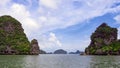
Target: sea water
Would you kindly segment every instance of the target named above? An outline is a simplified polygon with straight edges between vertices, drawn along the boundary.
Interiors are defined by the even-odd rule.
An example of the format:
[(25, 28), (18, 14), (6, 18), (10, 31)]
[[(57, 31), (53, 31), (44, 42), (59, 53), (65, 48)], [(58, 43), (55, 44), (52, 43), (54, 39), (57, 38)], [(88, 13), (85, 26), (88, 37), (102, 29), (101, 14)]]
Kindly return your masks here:
[(82, 56), (75, 54), (71, 55), (73, 54), (41, 54), (39, 55), (0, 55), (0, 68), (120, 68), (120, 56)]

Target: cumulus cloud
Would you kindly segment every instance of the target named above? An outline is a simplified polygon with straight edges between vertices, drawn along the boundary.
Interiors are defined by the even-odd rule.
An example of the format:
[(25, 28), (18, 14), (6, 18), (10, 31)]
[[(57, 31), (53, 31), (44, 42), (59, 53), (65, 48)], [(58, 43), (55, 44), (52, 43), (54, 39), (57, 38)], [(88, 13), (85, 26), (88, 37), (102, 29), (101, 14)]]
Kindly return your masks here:
[[(120, 25), (120, 15), (118, 15), (114, 17), (114, 19), (116, 22), (116, 23)], [(119, 25), (118, 32), (118, 37), (120, 40), (120, 27)]]
[(118, 29), (118, 39), (120, 39), (120, 26)]
[(7, 4), (7, 3), (11, 1), (12, 0), (2, 0), (2, 2), (0, 2), (0, 6), (3, 6)]
[(120, 15), (118, 15), (115, 17), (114, 18), (119, 25), (120, 23)]
[[(40, 33), (45, 33), (49, 31), (51, 31), (57, 29), (61, 29), (66, 28), (73, 25), (84, 22), (84, 21), (92, 19), (96, 17), (101, 16), (108, 13), (116, 13), (120, 11), (120, 6), (114, 6), (115, 4), (120, 2), (120, 1), (116, 0), (106, 0), (104, 3), (104, 0), (94, 0), (96, 1), (89, 0), (85, 1), (87, 0), (38, 0), (39, 2), (38, 6), (39, 6), (37, 10), (31, 10), (33, 9), (29, 7), (29, 9), (26, 5), (22, 4), (14, 3), (14, 1), (10, 2), (10, 0), (3, 0), (5, 1), (4, 4), (8, 3), (9, 2), (12, 4), (10, 5), (5, 5), (8, 7), (0, 7), (0, 15), (2, 15), (6, 14), (11, 15), (16, 18), (23, 24), (23, 28), (24, 28), (26, 33), (29, 34), (29, 32), (35, 31), (35, 29), (38, 30), (40, 30)], [(33, 0), (30, 0), (31, 5), (32, 4), (31, 1)], [(95, 6), (98, 5), (99, 3), (99, 6)]]
[(53, 51), (62, 47), (62, 44), (58, 38), (55, 33), (51, 32), (47, 35), (43, 34), (45, 35), (40, 35), (40, 38), (38, 38), (39, 44), (41, 49), (48, 50), (46, 51), (52, 50), (53, 50)]
[[(39, 0), (39, 11), (40, 15), (39, 17), (43, 19), (41, 20), (42, 19), (38, 20), (42, 23), (45, 23), (41, 26), (43, 27), (45, 32), (50, 31), (57, 29), (67, 28), (68, 27), (76, 24), (81, 23), (88, 20), (92, 19), (96, 17), (101, 16), (108, 13), (118, 13), (120, 10), (120, 5), (116, 6), (115, 5), (115, 4), (120, 2), (120, 1), (116, 0), (105, 0), (107, 1), (101, 0), (94, 0), (96, 1), (89, 0), (85, 1), (87, 0), (81, 0), (83, 1), (77, 0)], [(100, 4), (99, 5), (99, 6), (96, 5)]]
[(55, 43), (55, 45), (57, 45), (61, 47), (62, 45), (58, 39), (57, 38), (55, 34), (51, 32), (50, 34), (49, 41)]
[(57, 6), (58, 0), (57, 1), (55, 0), (39, 0), (40, 5), (50, 8), (55, 9), (59, 8)]
[(30, 13), (26, 8), (24, 5), (18, 4), (14, 4), (11, 6), (11, 10), (10, 14), (19, 20), (23, 25), (23, 26), (26, 30), (27, 31), (28, 31), (31, 30), (29, 31), (39, 28), (39, 26), (36, 21), (32, 18), (31, 19), (31, 14)]

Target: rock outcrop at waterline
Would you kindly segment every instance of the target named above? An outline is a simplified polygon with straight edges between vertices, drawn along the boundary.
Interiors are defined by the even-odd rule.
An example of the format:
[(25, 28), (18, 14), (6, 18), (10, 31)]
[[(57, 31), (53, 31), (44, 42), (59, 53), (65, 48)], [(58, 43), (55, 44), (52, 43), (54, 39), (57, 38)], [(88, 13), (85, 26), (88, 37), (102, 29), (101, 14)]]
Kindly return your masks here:
[(31, 45), (30, 54), (40, 54), (40, 51), (37, 40), (35, 39), (34, 38), (31, 42), (30, 47)]
[(102, 24), (101, 24), (91, 36), (91, 42), (89, 46), (85, 49), (85, 53), (88, 55), (119, 55), (120, 53), (120, 41), (118, 40), (117, 39), (117, 31), (119, 31), (115, 28), (113, 28), (109, 26), (105, 23), (104, 23)]
[[(0, 54), (34, 54), (32, 55), (36, 54), (35, 55), (40, 53), (39, 50), (39, 48), (37, 44), (34, 50), (34, 45), (36, 44), (32, 44), (32, 41), (30, 45), (30, 42), (28, 40), (28, 39), (25, 34), (24, 31), (24, 30), (21, 25), (20, 22), (17, 21), (17, 20), (10, 16), (4, 15), (6, 16), (1, 16), (0, 19)], [(38, 50), (35, 50), (36, 49)]]

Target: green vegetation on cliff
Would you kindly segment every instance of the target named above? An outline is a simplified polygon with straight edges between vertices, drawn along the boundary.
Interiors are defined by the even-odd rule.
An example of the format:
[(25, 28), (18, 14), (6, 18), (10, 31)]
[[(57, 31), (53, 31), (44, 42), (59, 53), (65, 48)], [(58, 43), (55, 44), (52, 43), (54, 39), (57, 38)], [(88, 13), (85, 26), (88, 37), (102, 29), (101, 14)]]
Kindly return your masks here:
[(89, 46), (85, 49), (85, 53), (89, 55), (119, 55), (120, 53), (120, 41), (117, 40), (117, 29), (116, 28), (112, 28), (105, 23), (101, 24), (91, 36), (91, 42)]
[(19, 22), (15, 19), (10, 16), (1, 16), (0, 19), (0, 54), (29, 54), (30, 48), (30, 43), (27, 38), (21, 25), (20, 22)]

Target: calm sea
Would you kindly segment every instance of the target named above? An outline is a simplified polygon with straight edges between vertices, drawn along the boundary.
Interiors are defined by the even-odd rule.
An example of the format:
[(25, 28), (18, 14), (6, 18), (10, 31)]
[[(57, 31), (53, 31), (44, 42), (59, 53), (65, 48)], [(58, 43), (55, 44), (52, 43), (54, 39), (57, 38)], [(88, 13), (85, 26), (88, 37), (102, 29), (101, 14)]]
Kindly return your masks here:
[(44, 55), (33, 56), (29, 55), (0, 55), (0, 68), (120, 68), (120, 56), (88, 56), (72, 55), (63, 55), (48, 54)]

